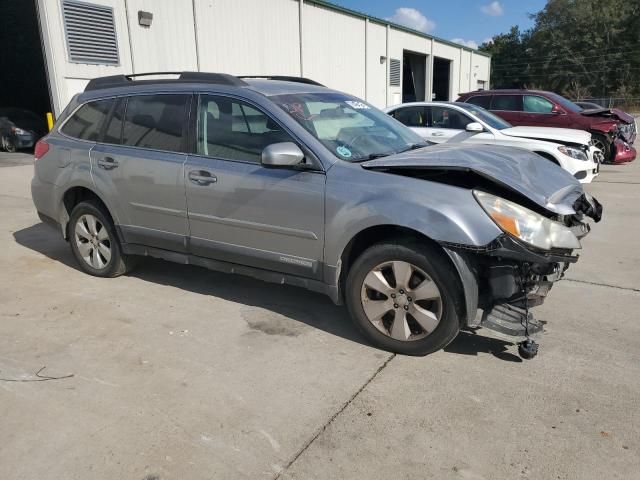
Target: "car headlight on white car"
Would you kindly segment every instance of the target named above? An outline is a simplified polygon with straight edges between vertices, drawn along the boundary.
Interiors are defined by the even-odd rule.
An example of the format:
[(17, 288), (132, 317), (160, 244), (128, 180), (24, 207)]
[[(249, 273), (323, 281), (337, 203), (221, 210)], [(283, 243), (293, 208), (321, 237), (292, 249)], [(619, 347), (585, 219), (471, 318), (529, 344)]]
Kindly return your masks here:
[(578, 239), (570, 229), (561, 223), (551, 220), (535, 212), (508, 200), (485, 192), (474, 190), (473, 194), (484, 210), (503, 231), (516, 238), (530, 245), (543, 250), (549, 250), (553, 248), (570, 249), (580, 249), (581, 245)]
[(580, 160), (587, 161), (588, 158), (585, 152), (577, 148), (565, 146), (559, 146), (558, 149), (563, 154), (575, 159)]

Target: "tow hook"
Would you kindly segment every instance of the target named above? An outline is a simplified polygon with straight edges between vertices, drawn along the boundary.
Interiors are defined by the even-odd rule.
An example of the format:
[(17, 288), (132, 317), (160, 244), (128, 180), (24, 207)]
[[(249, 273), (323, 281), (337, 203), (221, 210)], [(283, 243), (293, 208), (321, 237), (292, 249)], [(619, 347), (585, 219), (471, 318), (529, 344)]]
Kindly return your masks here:
[[(538, 353), (539, 347), (538, 343), (531, 339), (529, 335), (529, 312), (528, 297), (526, 281), (523, 282), (524, 311), (524, 318), (525, 340), (524, 340), (518, 344), (518, 352), (521, 358), (526, 360), (533, 359)], [(523, 263), (523, 279), (528, 278), (529, 268), (529, 263)]]

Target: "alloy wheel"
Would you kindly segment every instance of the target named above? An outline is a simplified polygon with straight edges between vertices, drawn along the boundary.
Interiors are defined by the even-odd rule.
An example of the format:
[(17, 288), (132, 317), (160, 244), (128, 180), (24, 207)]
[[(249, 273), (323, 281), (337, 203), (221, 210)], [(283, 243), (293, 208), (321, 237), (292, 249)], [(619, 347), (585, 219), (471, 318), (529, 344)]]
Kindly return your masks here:
[(90, 214), (83, 214), (76, 223), (74, 236), (77, 248), (80, 255), (87, 264), (93, 268), (99, 270), (106, 268), (110, 261), (112, 256), (112, 243), (108, 231), (98, 218)]
[(414, 341), (426, 337), (436, 329), (442, 317), (443, 305), (441, 293), (432, 278), (421, 269), (411, 263), (403, 261), (390, 261), (381, 264), (372, 269), (365, 277), (361, 289), (361, 300), (363, 309), (368, 320), (383, 334), (399, 341)]
[(6, 136), (2, 136), (1, 141), (1, 146), (4, 151), (11, 153), (15, 153), (16, 149), (15, 143), (8, 137)]

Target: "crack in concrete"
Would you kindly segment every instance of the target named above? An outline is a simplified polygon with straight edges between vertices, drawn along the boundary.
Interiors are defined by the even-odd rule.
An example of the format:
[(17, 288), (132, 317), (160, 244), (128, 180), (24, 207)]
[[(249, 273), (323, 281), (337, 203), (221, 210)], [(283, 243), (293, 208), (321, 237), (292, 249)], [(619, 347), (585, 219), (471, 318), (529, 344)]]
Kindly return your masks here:
[(394, 353), (389, 356), (383, 363), (366, 381), (325, 423), (322, 427), (318, 429), (315, 433), (287, 463), (276, 475), (272, 480), (278, 480), (297, 460), (313, 443), (333, 422), (378, 375), (389, 363), (397, 355)]
[(627, 287), (623, 287), (615, 285), (594, 282), (569, 278), (565, 278), (564, 281), (579, 283), (591, 285), (617, 289), (635, 292), (640, 292), (640, 288)]

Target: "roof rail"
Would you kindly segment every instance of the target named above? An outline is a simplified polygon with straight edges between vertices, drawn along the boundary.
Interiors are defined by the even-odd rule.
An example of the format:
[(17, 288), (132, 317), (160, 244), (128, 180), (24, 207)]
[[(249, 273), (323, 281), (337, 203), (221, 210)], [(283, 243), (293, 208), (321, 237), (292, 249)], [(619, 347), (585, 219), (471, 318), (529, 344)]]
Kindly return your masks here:
[(281, 81), (285, 81), (301, 83), (313, 85), (325, 87), (317, 81), (307, 78), (303, 77), (291, 76), (283, 76), (277, 75), (273, 76), (265, 75), (247, 75), (245, 76), (240, 76), (237, 78), (244, 79), (252, 79), (250, 78), (259, 79), (263, 79)]
[(240, 86), (246, 86), (247, 84), (239, 78), (228, 74), (218, 73), (196, 72), (148, 72), (146, 73), (133, 74), (123, 75), (125, 74), (94, 78), (86, 85), (85, 91), (104, 89), (132, 85), (135, 78), (164, 75), (178, 75), (178, 79), (161, 79), (139, 80), (136, 82), (144, 82), (145, 84), (160, 83), (171, 83), (175, 82), (184, 83), (209, 83), (221, 85)]

